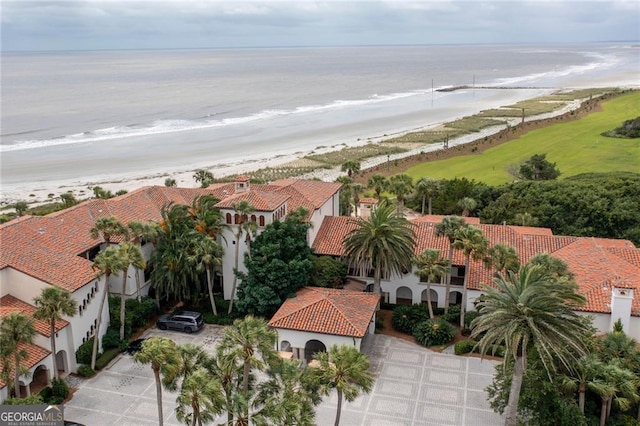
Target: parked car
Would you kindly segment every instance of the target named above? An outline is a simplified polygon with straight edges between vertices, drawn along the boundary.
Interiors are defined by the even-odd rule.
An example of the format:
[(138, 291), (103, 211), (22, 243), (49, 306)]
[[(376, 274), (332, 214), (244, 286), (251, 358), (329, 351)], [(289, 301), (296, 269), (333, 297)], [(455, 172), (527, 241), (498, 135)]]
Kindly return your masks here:
[(174, 313), (163, 315), (157, 320), (156, 324), (159, 329), (163, 330), (170, 329), (182, 331), (189, 333), (198, 331), (203, 328), (204, 322), (203, 316), (199, 312), (185, 311), (176, 311)]
[(131, 341), (127, 348), (126, 351), (129, 355), (133, 355), (138, 352), (142, 349), (142, 343), (147, 339), (143, 338), (142, 338)]

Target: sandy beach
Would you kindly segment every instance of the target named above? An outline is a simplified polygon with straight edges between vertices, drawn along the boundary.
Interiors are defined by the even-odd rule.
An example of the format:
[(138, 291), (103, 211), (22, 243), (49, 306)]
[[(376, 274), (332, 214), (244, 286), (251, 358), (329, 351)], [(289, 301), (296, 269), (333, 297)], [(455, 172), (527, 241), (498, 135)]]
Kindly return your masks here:
[[(272, 146), (271, 152), (267, 146), (261, 155), (251, 157), (239, 152), (235, 157), (213, 164), (203, 163), (182, 169), (158, 168), (140, 175), (135, 173), (113, 174), (98, 178), (87, 178), (52, 180), (40, 183), (2, 185), (0, 202), (3, 207), (9, 206), (17, 201), (23, 200), (34, 206), (48, 202), (57, 201), (59, 194), (70, 191), (79, 200), (90, 198), (93, 194), (91, 187), (99, 186), (114, 193), (121, 190), (131, 191), (141, 187), (153, 185), (164, 185), (167, 178), (174, 179), (179, 187), (194, 187), (199, 186), (193, 178), (194, 170), (202, 168), (211, 171), (216, 179), (246, 173), (267, 167), (274, 168), (303, 157), (311, 152), (320, 153), (387, 140), (391, 137), (415, 131), (434, 128), (463, 116), (471, 115), (485, 109), (508, 105), (516, 100), (529, 99), (552, 93), (552, 89), (490, 89), (498, 94), (499, 103), (494, 98), (489, 102), (470, 104), (468, 114), (451, 116), (428, 124), (422, 127), (389, 131), (380, 136), (372, 136), (360, 138), (340, 139), (340, 143), (319, 147), (321, 140), (317, 140), (303, 148), (298, 145)], [(389, 160), (395, 160), (441, 149), (443, 144), (431, 144), (417, 147), (407, 152), (387, 156), (370, 158), (362, 162), (362, 170), (369, 169)], [(479, 132), (452, 139), (448, 142), (450, 147), (466, 144), (496, 133), (505, 127), (503, 125), (486, 128)], [(575, 100), (564, 107), (550, 113), (527, 117), (527, 121), (540, 120), (564, 114), (580, 107), (581, 100)], [(333, 181), (343, 173), (337, 167), (333, 169), (320, 169), (302, 177)], [(639, 87), (628, 81), (623, 87), (628, 88)], [(513, 125), (519, 122), (520, 118), (511, 120)], [(446, 113), (437, 117), (446, 117)]]

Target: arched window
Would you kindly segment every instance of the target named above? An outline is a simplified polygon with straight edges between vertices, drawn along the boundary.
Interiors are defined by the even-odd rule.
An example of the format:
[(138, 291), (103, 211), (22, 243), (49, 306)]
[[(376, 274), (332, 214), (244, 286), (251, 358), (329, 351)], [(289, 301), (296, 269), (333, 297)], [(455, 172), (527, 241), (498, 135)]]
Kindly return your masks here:
[(255, 224), (256, 220), (256, 215), (253, 215), (252, 213), (251, 218), (251, 222), (254, 222)]
[(231, 213), (227, 213), (226, 216), (226, 222), (227, 224), (231, 224), (232, 222), (232, 218)]
[(240, 218), (239, 214), (236, 213), (234, 216), (234, 224), (239, 224), (239, 220)]
[(259, 220), (259, 226), (264, 227), (265, 225), (265, 220), (264, 215), (260, 215)]

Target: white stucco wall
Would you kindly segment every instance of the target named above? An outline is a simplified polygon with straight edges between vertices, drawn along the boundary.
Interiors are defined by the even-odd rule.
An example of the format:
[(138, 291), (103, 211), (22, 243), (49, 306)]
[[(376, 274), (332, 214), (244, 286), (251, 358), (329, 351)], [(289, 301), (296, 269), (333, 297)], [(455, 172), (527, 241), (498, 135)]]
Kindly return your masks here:
[[(102, 293), (106, 289), (105, 278), (101, 277), (102, 278), (93, 280), (74, 292), (71, 296), (78, 302), (78, 306), (84, 306), (82, 312), (77, 314), (72, 318), (65, 318), (72, 324), (72, 331), (71, 340), (73, 359), (75, 363), (75, 352), (79, 346), (83, 343), (83, 338), (87, 338), (87, 331), (91, 336), (91, 326), (95, 324), (98, 314)], [(109, 324), (109, 319), (108, 298), (102, 313), (102, 320), (100, 328), (100, 339), (102, 338)], [(95, 287), (97, 282), (97, 291), (93, 290), (93, 296), (91, 296), (92, 291)], [(99, 343), (101, 348), (101, 339)]]
[(7, 267), (2, 270), (1, 280), (2, 296), (9, 294), (29, 304), (33, 305), (33, 298), (40, 295), (43, 289), (48, 287), (49, 284), (34, 278), (10, 267)]
[(316, 340), (320, 341), (325, 345), (328, 350), (332, 344), (352, 346), (359, 350), (361, 345), (361, 338), (331, 335), (325, 334), (274, 328), (278, 335), (278, 345), (277, 350), (281, 350), (282, 341), (288, 341), (294, 350), (294, 358), (296, 353), (296, 348), (301, 349), (301, 354), (300, 358), (304, 358), (304, 349), (308, 340)]

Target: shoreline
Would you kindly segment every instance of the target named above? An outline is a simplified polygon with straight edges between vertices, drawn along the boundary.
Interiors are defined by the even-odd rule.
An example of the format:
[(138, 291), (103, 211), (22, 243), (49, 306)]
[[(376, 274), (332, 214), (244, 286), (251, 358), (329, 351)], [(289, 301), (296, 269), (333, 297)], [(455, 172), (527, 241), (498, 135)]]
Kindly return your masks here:
[[(358, 139), (349, 143), (340, 143), (329, 146), (319, 147), (310, 152), (301, 151), (279, 154), (267, 159), (254, 159), (223, 163), (186, 170), (166, 171), (151, 171), (142, 176), (106, 176), (102, 179), (87, 179), (52, 181), (8, 190), (0, 190), (0, 207), (6, 212), (10, 205), (20, 201), (25, 201), (32, 207), (56, 201), (60, 194), (71, 191), (78, 201), (93, 197), (93, 193), (90, 187), (97, 186), (114, 193), (120, 190), (131, 191), (142, 187), (155, 185), (164, 186), (166, 178), (174, 179), (178, 187), (199, 187), (193, 178), (194, 170), (203, 169), (211, 171), (216, 179), (241, 174), (245, 174), (266, 168), (273, 168), (301, 159), (307, 155), (336, 151), (346, 147), (354, 147), (385, 142), (397, 137), (417, 132), (438, 128), (451, 121), (432, 123), (426, 126), (386, 133), (382, 135)], [(396, 164), (400, 159), (404, 166), (413, 159), (414, 163), (428, 161), (434, 156), (438, 159), (448, 156), (464, 154), (460, 150), (460, 146), (471, 146), (483, 139), (490, 137), (494, 139), (505, 131), (505, 125), (486, 127), (480, 131), (453, 138), (449, 141), (449, 149), (444, 149), (441, 143), (430, 143), (401, 153), (368, 158), (361, 161), (361, 171), (358, 177), (359, 181), (374, 173), (386, 174), (383, 172), (398, 173), (397, 167), (389, 168), (390, 161)], [(587, 99), (577, 99), (569, 102), (563, 107), (548, 113), (525, 117), (524, 123), (541, 122), (559, 117), (580, 109)], [(301, 178), (314, 178), (332, 182), (339, 176), (344, 174), (338, 166), (330, 169), (317, 169), (312, 172), (297, 176)], [(507, 120), (515, 133), (522, 118), (510, 118)], [(626, 86), (617, 88), (624, 90), (638, 88)], [(553, 90), (553, 92), (572, 90), (565, 88)], [(512, 90), (509, 88), (499, 88), (496, 90)], [(595, 97), (596, 106), (600, 99)], [(385, 171), (380, 169), (386, 164)], [(540, 94), (526, 99), (533, 99)]]

